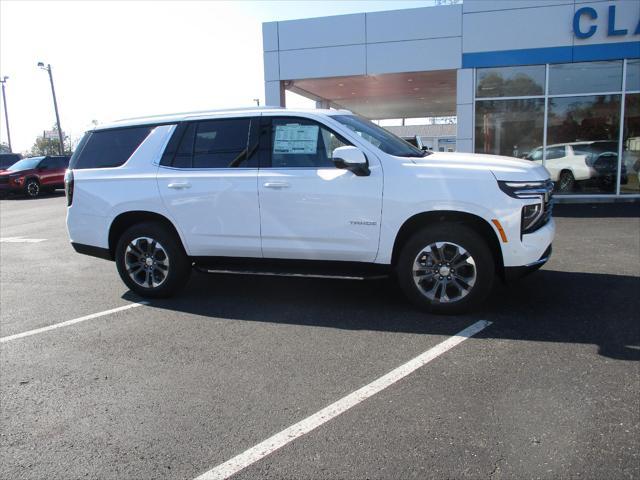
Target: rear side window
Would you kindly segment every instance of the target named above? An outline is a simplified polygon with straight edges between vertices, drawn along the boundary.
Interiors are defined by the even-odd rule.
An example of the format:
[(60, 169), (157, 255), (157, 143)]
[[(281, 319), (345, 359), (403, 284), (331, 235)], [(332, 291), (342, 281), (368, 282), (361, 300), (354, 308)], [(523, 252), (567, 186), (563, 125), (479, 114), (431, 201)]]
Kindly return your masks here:
[(194, 168), (199, 169), (222, 168), (258, 168), (258, 149), (259, 119), (242, 118), (212, 120), (182, 124), (175, 134), (181, 137), (175, 146), (169, 145), (161, 163), (176, 168)]
[(144, 126), (109, 130), (101, 130), (87, 133), (79, 145), (70, 162), (70, 169), (104, 168), (117, 167), (123, 165), (146, 138), (155, 126)]

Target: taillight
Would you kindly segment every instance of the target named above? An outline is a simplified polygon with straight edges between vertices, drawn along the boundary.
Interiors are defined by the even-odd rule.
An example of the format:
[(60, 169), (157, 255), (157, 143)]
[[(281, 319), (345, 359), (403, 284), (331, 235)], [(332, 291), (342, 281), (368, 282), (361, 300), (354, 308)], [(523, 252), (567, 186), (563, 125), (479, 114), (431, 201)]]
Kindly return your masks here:
[(67, 169), (65, 173), (64, 181), (66, 198), (67, 198), (67, 207), (72, 205), (74, 189), (74, 178), (72, 170)]

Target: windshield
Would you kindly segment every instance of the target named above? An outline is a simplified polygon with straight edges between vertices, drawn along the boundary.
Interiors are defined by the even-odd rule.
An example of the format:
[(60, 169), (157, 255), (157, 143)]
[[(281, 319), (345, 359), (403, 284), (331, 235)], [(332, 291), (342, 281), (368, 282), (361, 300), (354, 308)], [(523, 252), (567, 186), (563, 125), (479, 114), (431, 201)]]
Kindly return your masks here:
[(7, 169), (7, 171), (19, 171), (31, 169), (36, 168), (38, 164), (44, 157), (33, 157), (31, 158), (26, 158), (19, 161), (14, 164)]
[(331, 117), (355, 132), (366, 141), (388, 154), (401, 157), (423, 157), (430, 154), (415, 147), (381, 127), (360, 116), (352, 115), (334, 115)]

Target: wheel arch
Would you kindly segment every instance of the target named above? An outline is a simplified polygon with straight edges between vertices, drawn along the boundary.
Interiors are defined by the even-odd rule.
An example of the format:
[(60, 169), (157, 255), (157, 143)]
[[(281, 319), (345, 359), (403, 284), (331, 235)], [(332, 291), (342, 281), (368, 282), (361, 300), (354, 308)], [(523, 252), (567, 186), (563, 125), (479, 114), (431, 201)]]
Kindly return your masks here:
[(434, 211), (418, 213), (406, 220), (400, 228), (396, 236), (393, 247), (391, 260), (391, 264), (394, 268), (397, 261), (402, 247), (413, 234), (422, 229), (431, 226), (448, 222), (464, 224), (470, 227), (485, 239), (495, 258), (497, 271), (500, 276), (504, 278), (504, 263), (502, 251), (496, 232), (493, 228), (486, 220), (479, 216), (471, 213), (451, 210), (442, 210), (440, 211)]
[(161, 214), (149, 211), (136, 210), (121, 213), (114, 218), (110, 225), (108, 237), (108, 247), (111, 260), (115, 259), (115, 252), (118, 240), (123, 233), (129, 228), (134, 225), (145, 222), (154, 222), (159, 223), (166, 227), (176, 235), (182, 245), (183, 250), (186, 250), (182, 237), (175, 226), (168, 218)]

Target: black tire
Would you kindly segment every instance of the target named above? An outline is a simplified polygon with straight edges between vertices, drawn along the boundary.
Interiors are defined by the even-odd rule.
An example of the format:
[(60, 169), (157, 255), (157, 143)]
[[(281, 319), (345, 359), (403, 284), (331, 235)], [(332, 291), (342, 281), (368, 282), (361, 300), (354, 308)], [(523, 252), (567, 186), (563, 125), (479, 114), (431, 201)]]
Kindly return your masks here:
[(37, 198), (41, 193), (41, 188), (39, 183), (37, 179), (31, 178), (33, 179), (29, 179), (25, 182), (24, 191), (25, 195), (30, 198)]
[(557, 191), (559, 192), (566, 193), (573, 192), (576, 183), (575, 178), (572, 172), (568, 170), (563, 170), (560, 174), (558, 181), (558, 186)]
[[(496, 274), (496, 261), (485, 239), (474, 230), (462, 224), (450, 222), (436, 225), (419, 231), (409, 238), (402, 249), (396, 267), (396, 273), (399, 284), (406, 296), (420, 309), (437, 314), (460, 314), (477, 308), (485, 300), (492, 290)], [(437, 255), (445, 257), (437, 262), (431, 263), (434, 257), (426, 254), (428, 246), (439, 244), (445, 251)], [(456, 262), (448, 263), (447, 259), (452, 260), (456, 253), (461, 254), (464, 249), (474, 262), (464, 261), (459, 266)], [(418, 261), (419, 253), (425, 261), (419, 265), (429, 265), (417, 271), (425, 275), (418, 280), (414, 280), (414, 262)], [(444, 282), (434, 293), (431, 287), (439, 282)], [(435, 298), (429, 298), (425, 290), (429, 291)], [(448, 268), (450, 271), (449, 275), (441, 276)], [(468, 288), (459, 288), (455, 285), (464, 285)], [(464, 255), (460, 255), (457, 260), (464, 259)], [(469, 281), (472, 277), (472, 271), (475, 275), (473, 281)], [(453, 267), (460, 268), (456, 273)]]
[[(177, 293), (187, 284), (191, 271), (191, 263), (185, 252), (179, 237), (167, 227), (159, 223), (149, 222), (132, 226), (123, 233), (118, 240), (115, 255), (116, 266), (122, 280), (132, 291), (144, 297), (153, 298), (162, 298), (171, 296)], [(142, 262), (143, 257), (146, 263), (146, 257), (151, 258), (152, 266)], [(139, 239), (149, 239), (155, 242), (155, 247), (148, 242)], [(128, 270), (133, 265), (130, 271), (136, 272), (132, 278)], [(145, 279), (152, 279), (148, 287)], [(137, 240), (134, 248), (130, 246)], [(167, 268), (159, 268), (165, 264)], [(141, 262), (133, 264), (139, 259)], [(143, 255), (138, 255), (139, 250)], [(138, 269), (140, 265), (142, 270)], [(147, 276), (147, 267), (149, 272)]]

